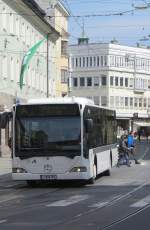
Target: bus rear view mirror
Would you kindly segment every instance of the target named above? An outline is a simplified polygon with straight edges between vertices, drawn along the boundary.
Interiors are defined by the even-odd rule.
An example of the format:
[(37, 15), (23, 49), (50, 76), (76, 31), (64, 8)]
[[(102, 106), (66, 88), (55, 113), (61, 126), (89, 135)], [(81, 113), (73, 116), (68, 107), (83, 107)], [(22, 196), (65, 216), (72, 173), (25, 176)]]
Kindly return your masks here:
[(93, 119), (86, 119), (85, 126), (86, 124), (86, 132), (88, 133), (92, 131), (93, 127)]

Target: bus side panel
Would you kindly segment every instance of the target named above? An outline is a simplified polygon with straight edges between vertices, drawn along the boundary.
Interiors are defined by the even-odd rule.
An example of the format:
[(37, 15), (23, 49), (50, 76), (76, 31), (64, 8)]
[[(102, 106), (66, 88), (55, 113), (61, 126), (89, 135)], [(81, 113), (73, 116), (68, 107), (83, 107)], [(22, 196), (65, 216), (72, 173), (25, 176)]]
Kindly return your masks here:
[(116, 146), (115, 148), (113, 148), (111, 149), (112, 155), (112, 167), (115, 166), (116, 166), (118, 159), (118, 150)]
[(99, 174), (111, 168), (110, 159), (110, 150), (105, 150), (107, 151), (103, 151), (96, 154), (97, 160), (97, 173)]

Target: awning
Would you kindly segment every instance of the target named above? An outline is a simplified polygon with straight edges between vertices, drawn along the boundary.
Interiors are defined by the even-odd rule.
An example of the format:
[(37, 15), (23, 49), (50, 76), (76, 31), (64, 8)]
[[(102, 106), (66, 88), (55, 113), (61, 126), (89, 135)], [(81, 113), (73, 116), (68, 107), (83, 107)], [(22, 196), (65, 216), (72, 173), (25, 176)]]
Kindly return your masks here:
[(134, 124), (138, 126), (142, 126), (146, 127), (149, 126), (150, 128), (150, 122), (134, 122)]

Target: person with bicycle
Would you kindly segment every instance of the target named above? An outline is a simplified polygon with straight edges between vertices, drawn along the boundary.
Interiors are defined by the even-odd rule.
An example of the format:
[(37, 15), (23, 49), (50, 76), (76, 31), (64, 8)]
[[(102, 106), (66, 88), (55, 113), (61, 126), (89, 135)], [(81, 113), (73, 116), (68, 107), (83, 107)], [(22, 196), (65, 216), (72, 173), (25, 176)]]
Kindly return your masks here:
[(129, 152), (130, 154), (131, 152), (131, 156), (132, 155), (135, 162), (135, 164), (140, 164), (140, 162), (136, 159), (135, 154), (136, 154), (135, 149), (135, 143), (134, 138), (132, 130), (128, 135), (127, 140), (127, 145)]

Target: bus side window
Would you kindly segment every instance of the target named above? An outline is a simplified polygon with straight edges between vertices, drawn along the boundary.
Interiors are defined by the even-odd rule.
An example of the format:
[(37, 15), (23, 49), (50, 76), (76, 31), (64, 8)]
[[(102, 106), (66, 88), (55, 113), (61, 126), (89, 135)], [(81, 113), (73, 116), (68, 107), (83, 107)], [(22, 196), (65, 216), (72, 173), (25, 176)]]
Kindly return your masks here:
[(93, 119), (86, 119), (85, 122), (86, 133), (90, 133), (92, 131), (94, 124), (93, 123)]

